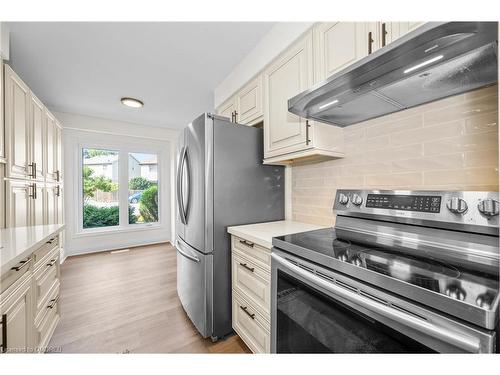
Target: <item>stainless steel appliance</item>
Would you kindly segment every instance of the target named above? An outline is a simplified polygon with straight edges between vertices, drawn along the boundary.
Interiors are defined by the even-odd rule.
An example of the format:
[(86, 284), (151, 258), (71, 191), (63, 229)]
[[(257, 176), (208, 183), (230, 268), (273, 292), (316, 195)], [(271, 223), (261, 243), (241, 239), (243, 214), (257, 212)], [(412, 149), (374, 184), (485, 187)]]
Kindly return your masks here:
[(340, 126), (346, 126), (443, 98), (472, 90), (495, 83), (498, 79), (498, 22), (429, 22), (404, 36), (333, 75), (323, 82), (289, 100), (289, 111), (302, 117)]
[(378, 352), (459, 352), (490, 353), (498, 350), (499, 318), (499, 194), (491, 192), (392, 191), (338, 190), (334, 206), (337, 215), (335, 227), (274, 238), (272, 254), (271, 344), (273, 352), (341, 352), (355, 353)]
[(185, 311), (203, 337), (210, 337), (214, 340), (231, 332), (231, 299), (230, 244), (226, 226), (278, 220), (284, 219), (284, 167), (262, 165), (263, 153), (263, 133), (261, 129), (231, 123), (228, 119), (209, 114), (202, 114), (184, 129), (179, 138), (177, 156), (176, 207), (177, 291)]

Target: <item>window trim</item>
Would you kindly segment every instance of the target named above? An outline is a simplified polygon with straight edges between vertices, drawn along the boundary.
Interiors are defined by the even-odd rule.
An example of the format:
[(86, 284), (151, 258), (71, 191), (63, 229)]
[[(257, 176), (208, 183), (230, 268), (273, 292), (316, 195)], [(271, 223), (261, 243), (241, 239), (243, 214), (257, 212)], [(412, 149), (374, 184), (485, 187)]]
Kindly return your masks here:
[[(79, 143), (77, 148), (78, 158), (77, 157), (78, 167), (77, 171), (78, 177), (77, 187), (78, 193), (78, 200), (77, 209), (78, 209), (76, 230), (74, 234), (75, 238), (80, 237), (115, 234), (124, 232), (148, 230), (158, 229), (164, 225), (163, 217), (169, 217), (168, 213), (163, 213), (161, 206), (163, 199), (168, 199), (168, 197), (162, 197), (163, 186), (162, 165), (161, 157), (162, 153), (161, 147), (153, 147), (131, 143), (95, 142), (88, 141)], [(90, 228), (83, 228), (83, 149), (100, 149), (118, 152), (118, 180), (119, 224), (115, 226), (111, 226)], [(158, 221), (151, 223), (139, 223), (129, 224), (128, 219), (128, 164), (128, 153), (134, 153), (157, 154), (157, 160), (158, 202)], [(126, 206), (126, 210), (121, 208)]]

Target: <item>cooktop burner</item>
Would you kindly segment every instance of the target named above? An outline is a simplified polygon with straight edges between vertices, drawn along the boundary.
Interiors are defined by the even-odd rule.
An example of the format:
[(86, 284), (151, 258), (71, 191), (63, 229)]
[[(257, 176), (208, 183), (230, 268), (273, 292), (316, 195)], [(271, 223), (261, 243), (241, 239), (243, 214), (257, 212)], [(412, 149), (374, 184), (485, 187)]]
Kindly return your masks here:
[[(489, 309), (499, 293), (498, 275), (493, 275), (470, 270), (466, 268), (449, 264), (426, 254), (420, 256), (408, 251), (363, 244), (336, 237), (335, 230), (331, 228), (287, 235), (275, 238), (273, 244), (277, 247), (334, 269), (361, 279), (369, 272), (408, 284), (416, 288), (438, 293), (442, 299), (450, 299), (472, 305), (478, 308)], [(393, 290), (399, 294), (408, 294), (407, 297), (414, 298), (411, 290), (400, 288)], [(386, 288), (385, 283), (378, 286)], [(367, 276), (366, 279), (374, 279)]]

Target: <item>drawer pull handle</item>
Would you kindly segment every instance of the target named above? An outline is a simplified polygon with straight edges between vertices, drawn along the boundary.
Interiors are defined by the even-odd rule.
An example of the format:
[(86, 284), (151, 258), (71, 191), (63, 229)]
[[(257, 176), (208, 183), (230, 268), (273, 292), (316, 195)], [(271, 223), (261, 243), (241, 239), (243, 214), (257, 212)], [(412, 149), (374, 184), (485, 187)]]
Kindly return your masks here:
[(253, 272), (254, 272), (254, 268), (253, 267), (249, 267), (246, 263), (239, 263), (240, 265), (241, 266), (248, 270), (248, 271)]
[(6, 314), (2, 314), (1, 325), (2, 323), (2, 336), (1, 353), (6, 353), (7, 351), (7, 316)]
[(19, 271), (26, 266), (29, 265), (30, 261), (30, 259), (29, 259), (25, 261), (21, 261), (19, 266), (13, 267), (12, 266), (11, 270)]
[(49, 263), (46, 264), (47, 267), (51, 267), (52, 266), (56, 263), (56, 259), (52, 259)]
[(252, 313), (252, 314), (247, 311), (247, 307), (246, 306), (244, 307), (240, 305), (240, 309), (243, 310), (253, 321), (255, 318), (255, 313)]
[(254, 244), (248, 241), (244, 240), (240, 240), (239, 242), (244, 245), (248, 247), (249, 247), (253, 248), (254, 246)]
[(57, 297), (49, 301), (52, 302), (51, 304), (47, 306), (47, 308), (52, 309), (57, 303), (59, 299), (59, 294)]
[(51, 239), (45, 243), (50, 244), (54, 243), (55, 239), (55, 238)]

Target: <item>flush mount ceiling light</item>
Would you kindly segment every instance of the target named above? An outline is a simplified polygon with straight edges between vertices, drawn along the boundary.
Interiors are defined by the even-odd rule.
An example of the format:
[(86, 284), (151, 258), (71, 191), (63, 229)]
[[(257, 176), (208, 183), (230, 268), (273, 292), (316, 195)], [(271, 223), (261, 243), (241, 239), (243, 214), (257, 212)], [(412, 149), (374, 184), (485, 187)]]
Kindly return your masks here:
[(144, 103), (140, 100), (134, 98), (126, 97), (122, 97), (120, 100), (123, 105), (133, 108), (140, 108), (144, 106)]

